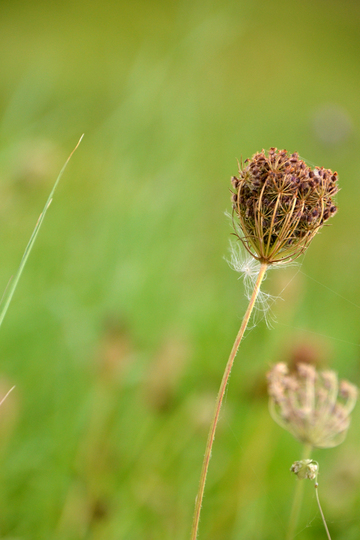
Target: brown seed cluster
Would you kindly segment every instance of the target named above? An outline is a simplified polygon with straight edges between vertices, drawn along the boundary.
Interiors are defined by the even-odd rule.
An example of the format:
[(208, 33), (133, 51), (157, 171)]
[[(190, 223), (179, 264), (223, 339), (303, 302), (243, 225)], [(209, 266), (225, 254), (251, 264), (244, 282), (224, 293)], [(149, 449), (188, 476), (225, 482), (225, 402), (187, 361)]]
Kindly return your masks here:
[(238, 218), (238, 223), (234, 221), (236, 233), (240, 225), (241, 232), (238, 236), (252, 256), (262, 262), (270, 264), (296, 258), (305, 251), (314, 236), (327, 220), (336, 213), (337, 208), (332, 197), (338, 192), (337, 174), (328, 169), (317, 167), (311, 169), (296, 153), (290, 154), (285, 150), (271, 148), (267, 153), (263, 150), (244, 162), (244, 166), (239, 167), (239, 176), (231, 178), (234, 190), (232, 194), (233, 216)]
[(356, 403), (358, 391), (356, 386), (344, 380), (339, 382), (336, 373), (330, 370), (318, 372), (312, 365), (297, 363), (296, 372), (290, 374), (285, 363), (277, 363), (268, 374), (268, 390), (270, 398), (270, 411), (275, 421), (300, 441), (317, 448), (328, 448), (333, 447), (341, 443), (345, 437), (350, 423), (350, 415)]

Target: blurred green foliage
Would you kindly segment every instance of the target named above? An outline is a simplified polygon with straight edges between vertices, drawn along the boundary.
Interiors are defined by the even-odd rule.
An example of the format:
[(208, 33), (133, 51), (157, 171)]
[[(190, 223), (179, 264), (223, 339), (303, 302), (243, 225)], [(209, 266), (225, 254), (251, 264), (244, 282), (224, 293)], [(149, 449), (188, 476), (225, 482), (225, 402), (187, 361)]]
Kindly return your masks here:
[[(27, 241), (60, 168), (83, 131), (86, 135), (62, 180), (0, 333), (1, 396), (15, 383), (16, 388), (0, 409), (0, 536), (5, 540), (139, 540), (178, 540), (188, 538), (209, 421), (223, 369), (246, 304), (241, 283), (225, 262), (231, 226), (223, 211), (230, 209), (229, 179), (237, 170), (236, 160), (271, 146), (296, 151), (311, 163), (338, 170), (340, 179), (339, 213), (317, 237), (299, 266), (270, 272), (263, 289), (280, 297), (271, 310), (277, 320), (270, 330), (262, 320), (246, 336), (232, 374), (211, 463), (200, 528), (200, 540), (283, 539), (295, 484), (288, 467), (301, 455), (300, 445), (271, 421), (267, 408), (265, 373), (273, 362), (310, 357), (360, 385), (360, 295), (358, 239), (360, 82), (360, 5), (355, 0), (253, 1), (159, 0), (64, 2), (4, 0), (0, 4), (0, 237), (2, 249), (0, 279), (3, 289), (16, 270)], [(313, 453), (320, 464), (320, 495), (333, 540), (356, 540), (360, 534), (359, 410), (355, 409), (352, 426), (345, 442), (337, 448)], [(325, 537), (310, 482), (297, 538), (309, 539)]]

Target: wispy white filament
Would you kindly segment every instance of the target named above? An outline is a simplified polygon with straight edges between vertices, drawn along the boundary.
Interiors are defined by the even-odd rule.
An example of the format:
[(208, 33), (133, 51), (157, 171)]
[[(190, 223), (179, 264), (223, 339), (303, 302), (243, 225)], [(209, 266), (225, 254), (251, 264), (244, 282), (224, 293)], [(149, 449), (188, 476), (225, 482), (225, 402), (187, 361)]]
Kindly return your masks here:
[[(226, 259), (231, 268), (240, 274), (240, 279), (242, 278), (244, 282), (245, 294), (246, 298), (250, 300), (261, 265), (259, 261), (252, 257), (242, 246), (240, 242), (230, 242), (230, 246), (229, 250), (230, 254), (230, 259)], [(270, 309), (271, 305), (278, 297), (273, 296), (260, 290), (256, 301), (255, 308), (265, 318), (267, 326), (271, 327), (275, 319), (274, 315), (270, 314)]]

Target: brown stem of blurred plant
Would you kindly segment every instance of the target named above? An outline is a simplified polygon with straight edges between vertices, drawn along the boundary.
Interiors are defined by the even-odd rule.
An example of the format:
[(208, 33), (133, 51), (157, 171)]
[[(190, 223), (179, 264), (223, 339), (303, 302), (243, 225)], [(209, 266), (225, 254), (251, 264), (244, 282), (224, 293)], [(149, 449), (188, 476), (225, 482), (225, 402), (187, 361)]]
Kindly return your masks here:
[[(304, 483), (299, 477), (296, 481), (296, 485), (294, 497), (290, 516), (286, 538), (286, 540), (293, 540), (299, 517), (301, 509), (303, 497), (304, 489)], [(302, 460), (309, 460), (312, 449), (311, 445), (305, 444), (304, 443)]]
[(268, 265), (264, 261), (261, 265), (248, 306), (238, 333), (233, 346), (227, 363), (225, 369), (216, 401), (213, 419), (211, 423), (201, 472), (199, 487), (195, 502), (195, 508), (191, 536), (191, 540), (196, 540), (197, 536), (203, 497), (206, 480), (216, 429), (223, 400), (226, 388), (231, 371), (238, 349), (247, 326), (257, 298), (259, 293), (261, 284), (265, 276)]

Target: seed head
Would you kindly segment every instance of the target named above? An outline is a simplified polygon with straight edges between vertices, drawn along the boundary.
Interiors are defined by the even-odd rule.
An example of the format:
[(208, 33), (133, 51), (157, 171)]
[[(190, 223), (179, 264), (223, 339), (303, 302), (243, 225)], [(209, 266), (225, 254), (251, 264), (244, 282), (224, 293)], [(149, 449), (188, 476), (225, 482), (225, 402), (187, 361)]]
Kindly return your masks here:
[(338, 192), (337, 174), (328, 169), (316, 167), (312, 170), (296, 153), (290, 154), (285, 150), (270, 149), (267, 153), (263, 150), (245, 161), (244, 166), (239, 167), (239, 175), (231, 179), (234, 190), (232, 194), (233, 212), (235, 231), (246, 248), (255, 259), (270, 264), (296, 258), (304, 252), (315, 235), (328, 219), (336, 213), (337, 208), (332, 197)]
[(350, 423), (350, 414), (356, 403), (358, 391), (356, 386), (344, 380), (339, 382), (336, 373), (332, 371), (325, 371), (317, 372), (312, 365), (299, 363), (294, 373), (290, 374), (285, 363), (278, 363), (270, 371), (267, 376), (268, 382), (268, 390), (270, 398), (270, 411), (274, 420), (282, 427), (287, 430), (295, 437), (302, 442), (317, 448), (328, 448), (336, 446), (344, 440)]

